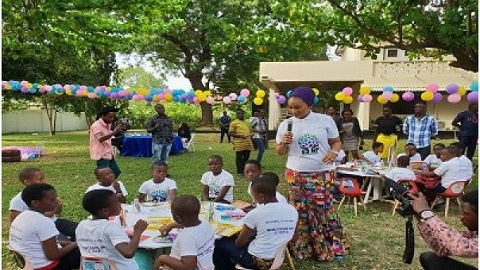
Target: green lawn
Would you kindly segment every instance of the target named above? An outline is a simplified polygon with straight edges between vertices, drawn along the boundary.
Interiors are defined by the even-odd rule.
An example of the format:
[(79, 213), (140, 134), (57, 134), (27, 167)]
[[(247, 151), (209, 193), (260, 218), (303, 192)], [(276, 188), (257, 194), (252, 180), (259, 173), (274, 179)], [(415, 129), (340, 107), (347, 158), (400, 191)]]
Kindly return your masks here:
[[(88, 132), (76, 132), (60, 133), (52, 138), (42, 133), (35, 136), (31, 134), (14, 134), (4, 135), (2, 139), (3, 146), (33, 146), (41, 141), (45, 143), (46, 155), (32, 161), (16, 163), (2, 163), (2, 205), (3, 223), (2, 231), (3, 241), (8, 240), (8, 208), (10, 199), (23, 188), (16, 178), (19, 170), (28, 166), (38, 167), (45, 171), (47, 181), (56, 187), (59, 195), (65, 202), (62, 217), (78, 221), (86, 217), (87, 213), (81, 208), (81, 200), (87, 187), (95, 183), (95, 178), (93, 174), (94, 164), (89, 158)], [(401, 259), (404, 246), (404, 219), (398, 215), (391, 217), (391, 204), (380, 202), (369, 204), (366, 214), (360, 210), (358, 217), (354, 217), (352, 210), (342, 209), (340, 215), (351, 245), (351, 254), (345, 257), (344, 262), (319, 263), (307, 260), (297, 261), (297, 269), (421, 269), (418, 260), (419, 254), (428, 249), (416, 231), (416, 246), (414, 263), (407, 265), (403, 264)], [(224, 156), (225, 169), (235, 175), (234, 154), (230, 143), (219, 144), (219, 134), (196, 134), (196, 152), (170, 157), (169, 162), (170, 167), (169, 172), (177, 182), (180, 194), (200, 195), (201, 189), (200, 177), (207, 169), (207, 158), (214, 153)], [(132, 201), (141, 183), (150, 178), (150, 158), (118, 157), (118, 162), (123, 172), (121, 178), (129, 192), (128, 201)], [(277, 172), (283, 180), (283, 171), (286, 159), (277, 155), (271, 148), (264, 154), (264, 165), (267, 171)], [(246, 192), (247, 180), (236, 177), (235, 199), (250, 200)], [(458, 206), (452, 203), (447, 223), (463, 229), (458, 219)], [(13, 269), (11, 255), (3, 249), (2, 269)], [(283, 181), (279, 190), (286, 195), (286, 186)], [(468, 187), (473, 190), (478, 184), (475, 176), (475, 182)], [(477, 260), (465, 260), (469, 263), (477, 265)], [(253, 152), (251, 157), (255, 157), (257, 152)], [(445, 139), (443, 143), (451, 143)], [(371, 145), (367, 140), (366, 145)], [(402, 147), (405, 142), (401, 141)]]

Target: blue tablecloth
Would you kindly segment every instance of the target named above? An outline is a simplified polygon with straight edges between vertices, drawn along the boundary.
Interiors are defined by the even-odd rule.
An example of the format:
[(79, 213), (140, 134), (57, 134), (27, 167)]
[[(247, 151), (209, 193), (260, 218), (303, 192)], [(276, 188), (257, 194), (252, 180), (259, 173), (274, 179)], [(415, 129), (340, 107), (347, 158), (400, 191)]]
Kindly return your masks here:
[[(124, 138), (122, 151), (121, 154), (123, 156), (146, 157), (150, 157), (153, 155), (152, 150), (152, 137), (148, 135), (144, 135), (140, 136), (127, 136)], [(184, 150), (183, 144), (180, 136), (175, 136), (173, 141), (171, 150), (169, 155), (175, 155), (179, 153)]]

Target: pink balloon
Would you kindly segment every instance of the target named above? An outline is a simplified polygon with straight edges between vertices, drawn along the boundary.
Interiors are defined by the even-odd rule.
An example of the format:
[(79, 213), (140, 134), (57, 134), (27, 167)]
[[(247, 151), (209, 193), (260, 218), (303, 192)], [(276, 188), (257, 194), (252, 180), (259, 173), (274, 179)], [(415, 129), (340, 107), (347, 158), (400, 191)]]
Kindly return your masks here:
[(345, 87), (344, 89), (343, 87), (342, 93), (347, 96), (348, 96), (352, 95), (353, 91), (354, 90), (350, 87)]
[(442, 94), (437, 92), (434, 94), (434, 96), (432, 100), (433, 103), (439, 103), (442, 99)]
[(123, 91), (119, 91), (118, 93), (118, 97), (123, 98), (124, 97), (126, 93)]
[(447, 99), (449, 103), (456, 103), (460, 102), (461, 98), (462, 97), (458, 94), (452, 94), (448, 96)]
[(23, 86), (27, 86), (25, 85), (29, 82), (27, 81), (21, 81), (20, 85)]
[(230, 93), (229, 96), (231, 100), (236, 100), (237, 98), (238, 97), (236, 93)]
[(414, 94), (411, 92), (406, 92), (402, 94), (402, 99), (405, 101), (412, 101), (414, 98)]
[(213, 97), (208, 97), (206, 100), (207, 103), (209, 104), (213, 104), (215, 100)]
[(391, 100), (392, 96), (393, 98), (393, 93), (391, 92), (383, 92), (382, 96), (387, 100)]
[(95, 94), (93, 93), (88, 93), (88, 98), (92, 99), (95, 98)]
[(194, 103), (196, 104), (200, 103), (200, 101), (198, 97), (194, 97), (193, 100)]
[(426, 88), (427, 90), (428, 91), (434, 93), (434, 94), (438, 92), (439, 86), (437, 84), (433, 83), (429, 84), (428, 84)]
[(246, 97), (248, 97), (250, 95), (250, 91), (247, 89), (242, 89), (240, 92), (240, 94)]
[(230, 104), (231, 102), (230, 96), (229, 98), (228, 96), (223, 98), (223, 102), (226, 104)]
[(81, 85), (79, 89), (82, 90), (87, 90), (87, 86), (83, 85), (82, 86)]
[(276, 97), (277, 99), (280, 95), (280, 93), (276, 92), (274, 94), (275, 99)]
[(165, 94), (161, 93), (159, 95), (158, 93), (159, 100), (164, 100), (165, 98)]
[(364, 95), (362, 99), (364, 101), (362, 102), (367, 102), (367, 103), (372, 101), (373, 99), (372, 95), (368, 94), (366, 95)]
[(52, 86), (48, 85), (46, 85), (45, 88), (46, 91), (50, 92), (52, 90)]
[(113, 91), (110, 95), (111, 100), (112, 99), (116, 99), (118, 97), (118, 93), (114, 92)]

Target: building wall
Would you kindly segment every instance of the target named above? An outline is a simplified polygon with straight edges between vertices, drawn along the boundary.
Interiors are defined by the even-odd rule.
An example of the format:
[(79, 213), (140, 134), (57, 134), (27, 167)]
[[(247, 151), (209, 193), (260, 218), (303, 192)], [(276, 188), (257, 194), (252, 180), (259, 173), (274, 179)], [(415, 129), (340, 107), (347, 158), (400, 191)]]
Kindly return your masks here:
[[(19, 111), (9, 112), (2, 114), (2, 134), (11, 133), (34, 132), (49, 132), (49, 121), (45, 110), (23, 110)], [(86, 130), (87, 126), (85, 116), (83, 113), (79, 116), (77, 116), (73, 113), (69, 112), (60, 112), (57, 114), (56, 131), (63, 131)]]

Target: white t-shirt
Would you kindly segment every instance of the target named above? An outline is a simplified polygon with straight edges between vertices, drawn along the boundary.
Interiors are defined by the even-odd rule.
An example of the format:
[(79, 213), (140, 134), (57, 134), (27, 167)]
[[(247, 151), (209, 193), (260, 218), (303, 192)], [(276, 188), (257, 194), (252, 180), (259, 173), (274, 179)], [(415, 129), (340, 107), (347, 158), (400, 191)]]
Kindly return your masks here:
[(294, 117), (285, 120), (279, 125), (276, 137), (277, 144), (281, 144), (283, 136), (287, 133), (288, 122), (292, 120), (292, 126), (293, 140), (289, 147), (288, 156), (286, 167), (297, 171), (308, 172), (320, 172), (335, 169), (335, 164), (326, 164), (321, 161), (325, 154), (326, 154), (332, 149), (328, 143), (328, 139), (338, 138), (339, 135), (337, 127), (333, 119), (326, 115), (311, 112), (308, 116), (303, 119), (299, 119)]
[(364, 153), (363, 152), (363, 157), (364, 157), (371, 163), (375, 165), (376, 163), (380, 162), (381, 159), (379, 155), (375, 154), (374, 151), (368, 151)]
[(139, 192), (143, 194), (147, 194), (147, 201), (156, 201), (161, 202), (168, 201), (169, 197), (169, 191), (175, 189), (177, 189), (176, 183), (173, 179), (166, 178), (160, 183), (155, 183), (153, 179), (148, 180), (143, 183), (139, 188)]
[(460, 171), (459, 179), (463, 179), (470, 180), (473, 176), (473, 165), (471, 161), (464, 155), (463, 155), (458, 158)]
[(191, 227), (186, 227), (180, 231), (176, 239), (173, 243), (170, 256), (180, 260), (182, 256), (197, 256), (197, 269), (202, 270), (214, 270), (213, 258), (214, 244), (214, 234), (213, 230), (208, 222), (202, 221), (199, 225)]
[[(282, 194), (277, 191), (276, 192), (276, 198), (278, 202), (288, 204), (288, 202), (287, 200)], [(253, 201), (255, 202), (251, 193), (251, 188), (252, 182), (250, 181), (247, 189), (247, 193), (251, 196)]]
[(134, 258), (126, 258), (114, 247), (118, 244), (123, 243), (129, 243), (130, 239), (119, 224), (112, 222), (110, 222), (106, 219), (97, 219), (95, 220), (87, 219), (80, 222), (76, 230), (76, 241), (82, 256), (86, 256), (100, 258), (106, 258), (112, 261), (118, 269), (138, 270), (139, 268)]
[(293, 206), (277, 202), (260, 205), (248, 213), (247, 214), (244, 220), (244, 225), (252, 229), (256, 230), (256, 235), (248, 247), (248, 253), (259, 258), (266, 259), (272, 259), (280, 247), (292, 239), (298, 219), (298, 213)]
[(201, 182), (204, 186), (205, 185), (209, 186), (209, 198), (212, 199), (217, 197), (220, 193), (221, 188), (225, 186), (230, 186), (230, 187), (224, 198), (224, 200), (231, 202), (233, 201), (233, 188), (235, 185), (233, 176), (228, 172), (222, 169), (222, 172), (215, 176), (210, 170), (202, 175)]
[(416, 178), (415, 173), (411, 170), (407, 168), (397, 167), (395, 167), (393, 168), (385, 174), (386, 177), (391, 179), (395, 181), (402, 180), (415, 180)]
[[(94, 190), (105, 189), (110, 190), (115, 193), (116, 192), (114, 187), (112, 186), (104, 186), (99, 183), (97, 183), (87, 188), (87, 189), (85, 193), (87, 193), (90, 191)], [(121, 181), (116, 181), (119, 183), (120, 189), (124, 197), (125, 197), (129, 194), (128, 193), (124, 185)]]
[[(414, 156), (410, 157), (409, 158), (409, 162), (411, 162), (422, 161), (421, 156), (419, 153), (416, 153)], [(400, 153), (397, 157), (397, 158), (401, 156), (405, 156), (408, 154), (403, 153), (401, 155)]]
[[(29, 208), (26, 203), (25, 203), (21, 197), (22, 192), (19, 192), (17, 195), (12, 198), (10, 202), (9, 211), (14, 211), (23, 212), (29, 209)], [(51, 217), (48, 217), (54, 221), (58, 220), (57, 219), (56, 215), (55, 215)]]
[(11, 224), (9, 236), (9, 242), (12, 248), (23, 256), (35, 269), (47, 266), (53, 262), (46, 257), (42, 247), (42, 242), (53, 237), (54, 239), (59, 233), (55, 226), (54, 221), (50, 218), (46, 217), (42, 214), (38, 212), (30, 210), (26, 210), (19, 214)]
[(339, 151), (337, 156), (335, 160), (335, 162), (337, 165), (341, 163), (343, 159), (346, 155), (344, 150), (340, 149), (340, 151)]
[(432, 154), (434, 155), (430, 155), (425, 158), (424, 162), (428, 164), (429, 166), (434, 168), (438, 168), (442, 163), (441, 159), (439, 159), (436, 155)]
[(456, 157), (444, 162), (436, 169), (434, 171), (435, 174), (441, 177), (441, 183), (443, 187), (447, 188), (454, 182), (463, 180), (466, 181), (470, 179), (461, 179), (460, 165), (459, 158)]

